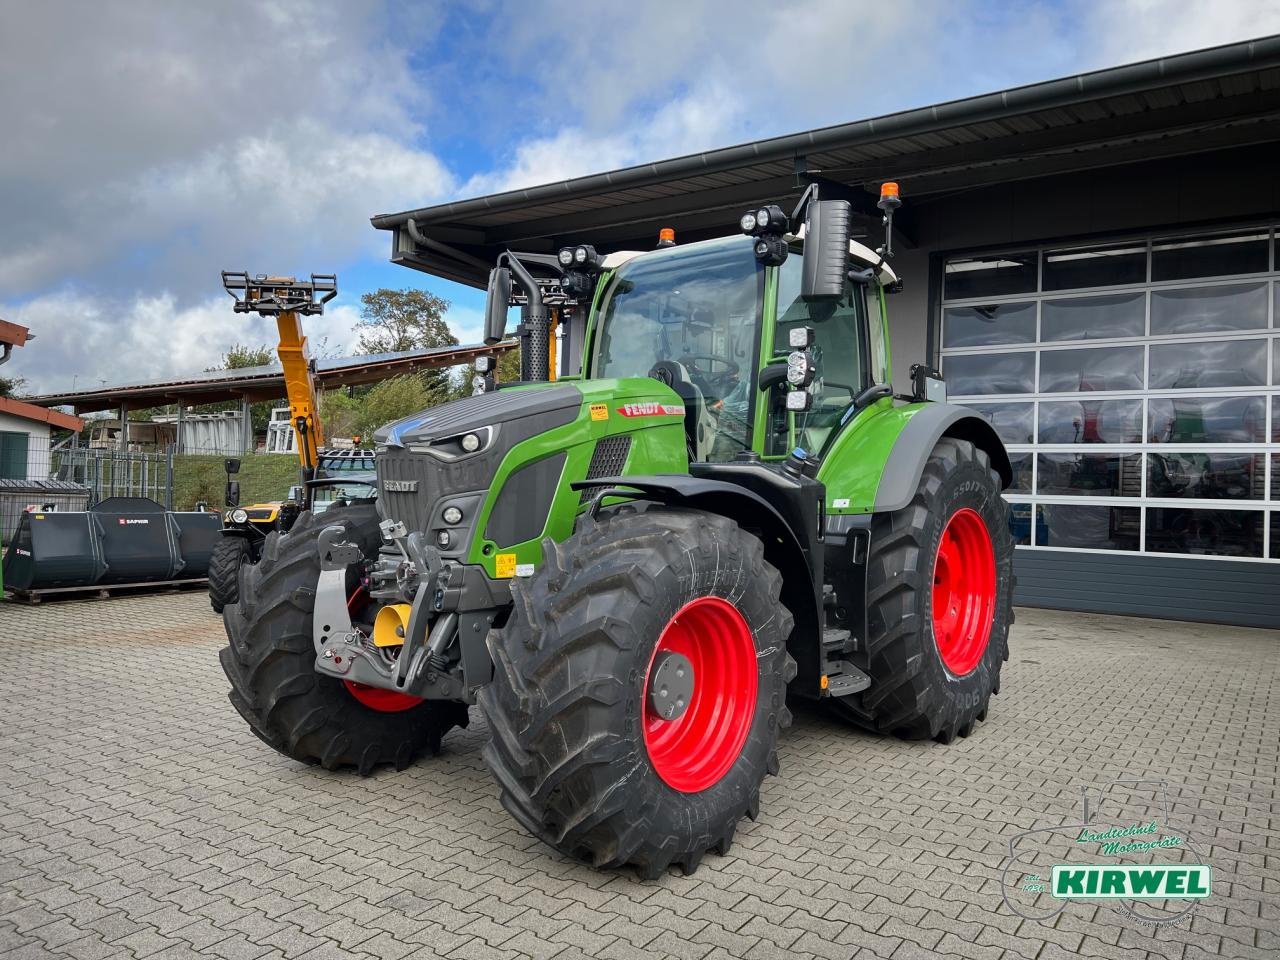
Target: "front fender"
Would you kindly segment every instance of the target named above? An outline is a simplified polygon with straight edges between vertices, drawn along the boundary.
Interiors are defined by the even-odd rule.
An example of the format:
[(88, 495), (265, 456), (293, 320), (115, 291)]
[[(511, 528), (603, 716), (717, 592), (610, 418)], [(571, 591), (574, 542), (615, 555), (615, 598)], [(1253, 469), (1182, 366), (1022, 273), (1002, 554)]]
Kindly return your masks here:
[(602, 496), (619, 496), (696, 509), (728, 517), (746, 529), (758, 531), (764, 546), (765, 559), (783, 575), (781, 600), (796, 620), (787, 648), (797, 662), (798, 673), (791, 687), (806, 696), (818, 696), (821, 675), (820, 580), (815, 582), (812, 560), (786, 520), (767, 499), (739, 484), (710, 478), (673, 474), (669, 475), (619, 476), (574, 482), (570, 486), (576, 490), (600, 490)]

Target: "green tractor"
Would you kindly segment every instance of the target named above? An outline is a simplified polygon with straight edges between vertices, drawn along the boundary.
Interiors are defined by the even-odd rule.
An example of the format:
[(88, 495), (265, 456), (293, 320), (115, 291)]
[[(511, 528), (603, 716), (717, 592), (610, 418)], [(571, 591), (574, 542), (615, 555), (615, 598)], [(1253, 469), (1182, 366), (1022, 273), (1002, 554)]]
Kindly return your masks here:
[[(260, 562), (242, 568), (238, 601), (224, 613), (230, 644), (221, 653), (234, 705), (259, 737), (287, 756), (332, 768), (403, 767), (429, 751), (478, 704), (489, 734), (483, 754), (507, 809), (527, 830), (566, 854), (606, 868), (632, 864), (650, 878), (675, 865), (691, 873), (707, 851), (727, 852), (741, 816), (757, 817), (762, 781), (778, 771), (777, 745), (793, 700), (811, 700), (874, 732), (946, 742), (971, 733), (997, 691), (1010, 626), (1013, 546), (1002, 489), (1011, 482), (1010, 462), (992, 427), (968, 410), (945, 403), (945, 386), (931, 369), (914, 367), (911, 396), (896, 397), (891, 386), (886, 296), (900, 285), (885, 256), (850, 240), (850, 204), (818, 198), (811, 188), (790, 218), (774, 205), (745, 214), (738, 236), (601, 256), (584, 244), (548, 255), (505, 252), (490, 275), (486, 339), (502, 338), (511, 301), (521, 305), (522, 382), (498, 385), (386, 426), (376, 434), (378, 501), (301, 516), (288, 534), (268, 537)], [(588, 313), (581, 375), (549, 380), (550, 329), (558, 314), (576, 307)], [(887, 185), (881, 203), (890, 231), (897, 186)]]

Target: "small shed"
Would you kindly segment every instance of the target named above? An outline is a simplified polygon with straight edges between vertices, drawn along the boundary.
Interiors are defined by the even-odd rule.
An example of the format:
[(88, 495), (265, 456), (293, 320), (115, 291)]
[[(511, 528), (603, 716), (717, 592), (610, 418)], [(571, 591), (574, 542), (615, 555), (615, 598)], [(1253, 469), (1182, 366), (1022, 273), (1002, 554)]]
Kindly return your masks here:
[(81, 418), (6, 397), (0, 397), (0, 480), (45, 480), (49, 477), (51, 429), (58, 428), (78, 432), (84, 429), (85, 421)]

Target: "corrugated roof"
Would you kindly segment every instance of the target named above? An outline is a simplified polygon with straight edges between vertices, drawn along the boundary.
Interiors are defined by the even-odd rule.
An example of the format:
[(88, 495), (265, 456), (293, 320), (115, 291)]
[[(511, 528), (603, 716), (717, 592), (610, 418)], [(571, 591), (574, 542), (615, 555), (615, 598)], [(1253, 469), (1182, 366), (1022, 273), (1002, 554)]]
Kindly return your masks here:
[[(28, 402), (42, 407), (73, 406), (79, 412), (114, 409), (124, 402), (135, 408), (179, 402), (202, 404), (246, 398), (254, 401), (278, 398), (285, 395), (284, 378), (279, 366), (258, 366), (230, 370), (210, 371), (177, 378), (103, 386), (95, 389), (49, 394), (28, 398)], [(326, 389), (362, 384), (414, 372), (469, 363), (479, 356), (499, 354), (513, 348), (515, 343), (508, 342), (491, 346), (480, 344), (442, 347), (331, 359), (315, 360), (315, 376), (320, 386)]]
[(483, 286), (488, 266), (505, 247), (547, 252), (567, 242), (592, 242), (603, 250), (652, 243), (657, 227), (671, 220), (689, 240), (725, 230), (742, 207), (797, 195), (814, 176), (863, 190), (891, 177), (902, 182), (904, 195), (918, 197), (1057, 172), (1066, 157), (1079, 168), (1121, 163), (1134, 158), (1116, 147), (1127, 146), (1147, 157), (1195, 152), (1198, 139), (1212, 130), (1215, 146), (1280, 139), (1280, 37), (1273, 36), (1054, 80), (882, 116), (533, 187), (372, 217), (373, 226), (393, 232), (392, 261), (474, 285)]

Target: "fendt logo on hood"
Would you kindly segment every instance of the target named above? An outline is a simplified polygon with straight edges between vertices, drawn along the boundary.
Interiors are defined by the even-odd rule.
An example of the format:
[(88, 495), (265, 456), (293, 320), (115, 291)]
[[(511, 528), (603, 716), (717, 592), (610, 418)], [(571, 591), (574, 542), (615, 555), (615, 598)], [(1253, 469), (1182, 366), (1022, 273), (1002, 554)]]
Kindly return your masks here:
[(409, 493), (416, 492), (418, 488), (418, 480), (387, 480), (382, 483), (383, 488), (386, 492), (405, 493)]
[(642, 402), (638, 403), (627, 403), (618, 408), (618, 413), (625, 417), (632, 418), (658, 416), (684, 416), (685, 408), (680, 405), (664, 404), (656, 402)]

